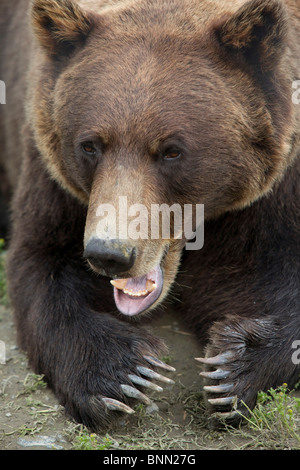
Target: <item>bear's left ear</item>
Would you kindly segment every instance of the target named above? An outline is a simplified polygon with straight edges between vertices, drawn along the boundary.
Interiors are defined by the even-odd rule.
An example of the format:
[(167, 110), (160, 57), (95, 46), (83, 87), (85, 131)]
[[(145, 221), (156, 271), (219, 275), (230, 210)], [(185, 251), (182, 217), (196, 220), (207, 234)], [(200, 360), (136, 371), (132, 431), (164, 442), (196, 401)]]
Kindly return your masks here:
[(257, 67), (263, 72), (267, 72), (276, 66), (282, 55), (287, 43), (288, 22), (285, 8), (283, 4), (280, 0), (252, 0), (244, 5), (232, 16), (224, 22), (215, 26), (214, 30), (220, 43), (229, 53), (241, 58), (252, 66)]
[(83, 43), (91, 31), (94, 25), (94, 19), (91, 13), (84, 12), (74, 0), (32, 0), (31, 11), (32, 25), (37, 38), (42, 47), (52, 56), (69, 55), (78, 45)]

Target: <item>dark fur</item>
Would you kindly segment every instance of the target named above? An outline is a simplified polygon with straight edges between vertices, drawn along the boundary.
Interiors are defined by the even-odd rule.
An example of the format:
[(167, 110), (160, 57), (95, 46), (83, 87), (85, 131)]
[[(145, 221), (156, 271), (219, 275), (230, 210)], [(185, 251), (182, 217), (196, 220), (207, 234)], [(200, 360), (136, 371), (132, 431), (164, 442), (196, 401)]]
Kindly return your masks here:
[[(7, 83), (7, 105), (0, 108), (1, 173), (3, 198), (7, 199), (13, 189), (15, 193), (12, 205), (12, 231), (8, 264), (9, 291), (16, 319), (19, 343), (26, 350), (33, 370), (45, 376), (69, 415), (94, 429), (113, 419), (99, 398), (105, 396), (127, 402), (119, 384), (129, 383), (128, 374), (135, 373), (137, 365), (146, 365), (143, 354), (158, 355), (165, 346), (136, 323), (126, 322), (115, 310), (109, 281), (91, 272), (82, 257), (85, 229), (93, 226), (93, 207), (100, 202), (115, 202), (120, 195), (128, 194), (132, 202), (155, 203), (204, 203), (206, 212), (205, 248), (198, 252), (183, 252), (180, 273), (175, 282), (182, 246), (172, 241), (164, 264), (166, 296), (171, 286), (183, 300), (176, 306), (180, 316), (206, 347), (208, 356), (233, 350), (235, 359), (225, 367), (231, 372), (226, 382), (234, 384), (233, 393), (250, 407), (254, 406), (257, 392), (287, 382), (291, 388), (297, 380), (299, 369), (291, 360), (293, 341), (300, 339), (300, 216), (299, 109), (291, 104), (292, 82), (297, 76), (300, 54), (298, 46), (300, 25), (298, 2), (254, 1), (236, 14), (235, 2), (219, 2), (219, 11), (202, 1), (198, 17), (195, 13), (201, 2), (142, 0), (115, 10), (86, 12), (68, 1), (36, 0), (33, 4), (33, 26), (39, 45), (27, 26), (28, 0), (2, 0), (0, 10), (0, 30), (1, 44), (0, 79)], [(84, 162), (74, 147), (77, 138), (91, 129), (103, 139), (103, 157), (97, 164)], [(171, 134), (176, 134), (184, 148), (185, 162), (166, 168), (159, 159), (162, 145)], [(153, 257), (164, 248), (162, 242), (141, 241), (139, 247), (142, 254), (130, 275), (141, 275), (148, 271)]]

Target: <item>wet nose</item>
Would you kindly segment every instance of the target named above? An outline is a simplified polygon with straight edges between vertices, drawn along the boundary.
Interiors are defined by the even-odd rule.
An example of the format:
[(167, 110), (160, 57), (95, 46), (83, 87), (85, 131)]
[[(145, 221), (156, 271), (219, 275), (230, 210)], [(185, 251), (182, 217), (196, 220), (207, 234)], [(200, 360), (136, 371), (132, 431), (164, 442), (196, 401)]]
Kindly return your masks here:
[(130, 245), (118, 240), (106, 240), (93, 238), (88, 242), (84, 252), (84, 258), (86, 259), (97, 269), (105, 272), (108, 276), (125, 273), (131, 269), (135, 262), (136, 256), (136, 249)]

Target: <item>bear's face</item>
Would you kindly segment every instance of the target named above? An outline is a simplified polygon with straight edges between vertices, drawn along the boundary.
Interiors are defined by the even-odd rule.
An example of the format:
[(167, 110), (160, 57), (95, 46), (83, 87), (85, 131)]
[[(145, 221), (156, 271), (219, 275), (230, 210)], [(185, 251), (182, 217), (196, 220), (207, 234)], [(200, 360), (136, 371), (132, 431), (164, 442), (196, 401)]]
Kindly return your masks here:
[[(59, 3), (47, 0), (34, 2), (35, 26), (44, 47), (46, 83), (42, 92), (40, 87), (35, 99), (42, 104), (36, 122), (38, 143), (51, 172), (60, 183), (88, 206), (88, 211), (84, 244), (87, 259), (95, 271), (113, 278), (116, 302), (120, 311), (131, 316), (155, 307), (166, 295), (175, 278), (187, 236), (184, 230), (184, 206), (193, 207), (194, 219), (190, 224), (194, 232), (197, 221), (195, 217), (197, 205), (204, 205), (206, 219), (213, 218), (229, 210), (244, 208), (271, 189), (284, 167), (282, 155), (289, 152), (288, 144), (276, 136), (275, 121), (262, 88), (257, 86), (258, 75), (251, 65), (249, 25), (256, 26), (264, 11), (262, 7), (256, 17), (253, 11), (260, 2), (252, 1), (246, 16), (244, 9), (221, 23), (211, 22), (209, 28), (199, 25), (199, 32), (190, 26), (183, 34), (182, 29), (158, 29), (160, 23), (144, 27), (140, 17), (140, 28), (129, 28), (121, 11), (106, 11), (98, 15), (86, 13), (68, 0)], [(174, 227), (176, 217), (171, 215), (169, 222), (169, 236), (162, 237), (162, 231), (155, 232), (159, 224), (154, 207), (182, 208), (179, 218), (182, 230)], [(273, 25), (268, 24), (264, 41), (277, 29), (278, 43), (284, 40), (284, 14), (275, 1), (276, 9), (267, 9), (268, 2), (264, 2), (267, 15), (273, 14)], [(242, 42), (244, 31), (237, 31), (244, 17), (248, 17), (248, 36), (244, 46), (233, 52), (237, 38)], [(256, 40), (257, 58), (266, 69), (271, 65), (264, 55), (258, 58), (259, 46)], [(274, 72), (279, 58), (268, 51)], [(51, 16), (51, 30), (45, 21), (45, 15)], [(138, 14), (133, 9), (134, 25), (138, 24)], [(56, 5), (57, 11), (49, 11), (49, 3)], [(246, 42), (249, 48), (247, 58), (245, 52)], [(54, 24), (62, 37), (57, 41), (58, 34)]]

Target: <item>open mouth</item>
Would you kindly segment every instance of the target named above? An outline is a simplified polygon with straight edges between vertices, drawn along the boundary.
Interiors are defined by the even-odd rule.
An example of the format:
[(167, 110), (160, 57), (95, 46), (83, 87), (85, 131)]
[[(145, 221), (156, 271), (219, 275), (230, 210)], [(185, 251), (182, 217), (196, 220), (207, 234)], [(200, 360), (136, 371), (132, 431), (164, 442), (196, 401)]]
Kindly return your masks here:
[(159, 297), (162, 291), (163, 285), (163, 275), (161, 267), (157, 266), (145, 276), (133, 278), (112, 280), (111, 283), (114, 287), (114, 297), (117, 308), (123, 314), (129, 316), (134, 316), (143, 312), (153, 305), (154, 303)]

